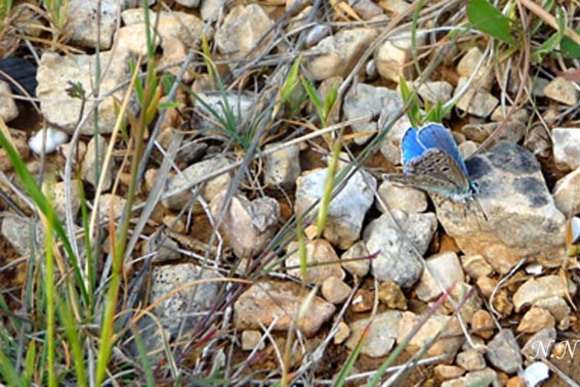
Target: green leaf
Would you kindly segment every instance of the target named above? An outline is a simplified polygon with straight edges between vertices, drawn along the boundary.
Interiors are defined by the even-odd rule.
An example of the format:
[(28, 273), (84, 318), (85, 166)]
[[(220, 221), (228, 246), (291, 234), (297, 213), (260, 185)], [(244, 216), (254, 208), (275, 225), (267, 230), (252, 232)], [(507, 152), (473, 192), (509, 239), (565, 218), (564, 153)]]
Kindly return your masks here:
[[(560, 48), (565, 58), (572, 59), (576, 59), (580, 58), (580, 45), (575, 42), (571, 39), (565, 36), (562, 39), (560, 43)], [(576, 32), (580, 33), (580, 29), (576, 30)]]
[(505, 16), (497, 9), (486, 0), (469, 0), (467, 7), (467, 15), (474, 28), (487, 34), (496, 39), (507, 43), (511, 45), (515, 45), (515, 41), (511, 34), (511, 20)]

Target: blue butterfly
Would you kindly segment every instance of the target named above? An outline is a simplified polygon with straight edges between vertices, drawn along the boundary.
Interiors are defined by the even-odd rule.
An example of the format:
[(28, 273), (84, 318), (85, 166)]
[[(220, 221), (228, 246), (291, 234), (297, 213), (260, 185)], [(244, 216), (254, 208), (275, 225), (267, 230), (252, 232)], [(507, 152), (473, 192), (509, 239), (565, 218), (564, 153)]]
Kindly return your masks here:
[(401, 147), (403, 170), (403, 174), (386, 174), (382, 176), (385, 180), (409, 186), (429, 192), (438, 194), (454, 201), (464, 202), (472, 199), (478, 191), (478, 187), (470, 178), (464, 161), (454, 140), (445, 127), (436, 123), (429, 123), (419, 129), (411, 127), (405, 133), (402, 140)]

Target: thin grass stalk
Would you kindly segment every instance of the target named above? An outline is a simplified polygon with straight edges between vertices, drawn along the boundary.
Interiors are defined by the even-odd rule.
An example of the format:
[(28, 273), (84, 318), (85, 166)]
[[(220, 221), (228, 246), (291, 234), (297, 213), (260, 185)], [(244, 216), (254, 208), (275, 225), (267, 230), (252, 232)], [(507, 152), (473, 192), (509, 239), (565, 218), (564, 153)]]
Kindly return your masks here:
[(46, 329), (47, 351), (48, 383), (49, 387), (53, 387), (57, 386), (57, 381), (55, 373), (55, 286), (56, 286), (54, 278), (54, 260), (53, 249), (54, 245), (53, 236), (53, 231), (49, 224), (53, 222), (44, 222), (46, 226), (45, 239), (45, 281), (46, 303)]

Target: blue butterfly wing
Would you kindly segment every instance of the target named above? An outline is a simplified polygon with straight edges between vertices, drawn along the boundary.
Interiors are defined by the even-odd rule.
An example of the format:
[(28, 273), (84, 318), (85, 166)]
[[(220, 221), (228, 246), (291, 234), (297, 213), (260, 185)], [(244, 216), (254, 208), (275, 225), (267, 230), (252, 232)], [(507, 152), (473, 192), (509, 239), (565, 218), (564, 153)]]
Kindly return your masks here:
[(416, 158), (422, 155), (427, 149), (419, 142), (418, 135), (418, 129), (411, 127), (405, 133), (402, 139), (401, 147), (402, 157), (402, 162), (403, 166), (407, 165), (411, 160)]
[(469, 175), (465, 163), (453, 138), (444, 126), (436, 123), (430, 123), (419, 129), (417, 135), (417, 140), (424, 148), (429, 149), (433, 148), (442, 150), (455, 161), (465, 176), (469, 179)]

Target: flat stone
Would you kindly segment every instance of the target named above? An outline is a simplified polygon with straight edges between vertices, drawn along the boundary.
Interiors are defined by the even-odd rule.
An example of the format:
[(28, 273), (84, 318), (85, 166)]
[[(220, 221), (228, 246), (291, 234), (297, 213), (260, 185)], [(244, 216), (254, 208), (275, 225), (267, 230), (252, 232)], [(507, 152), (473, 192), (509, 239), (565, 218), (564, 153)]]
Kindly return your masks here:
[(224, 12), (224, 7), (227, 0), (203, 0), (201, 3), (200, 12), (201, 18), (206, 21), (213, 19), (217, 19), (221, 12)]
[(475, 312), (471, 320), (471, 326), (474, 334), (485, 339), (489, 339), (493, 334), (496, 327), (493, 318), (490, 313), (484, 310), (480, 310)]
[(529, 311), (525, 313), (517, 328), (517, 332), (532, 333), (536, 333), (541, 330), (546, 328), (555, 327), (555, 320), (553, 316), (546, 310), (536, 307), (532, 307)]
[[(460, 326), (456, 317), (433, 314), (427, 320), (419, 329), (410, 340), (406, 348), (409, 353), (414, 353), (424, 348), (440, 331), (444, 330), (440, 337), (427, 351), (427, 356), (436, 356), (444, 354), (454, 354), (460, 347), (463, 340), (463, 336)], [(425, 317), (424, 315), (417, 315), (411, 312), (403, 312), (403, 316), (399, 324), (399, 328), (397, 338), (397, 343), (403, 342), (411, 332)]]
[(343, 107), (344, 116), (348, 120), (361, 120), (350, 125), (354, 133), (371, 133), (365, 136), (359, 136), (354, 139), (357, 144), (365, 144), (378, 130), (378, 122), (387, 118), (397, 113), (404, 106), (399, 92), (383, 87), (377, 87), (359, 82), (356, 86), (352, 87), (345, 97)]
[(442, 364), (439, 364), (434, 367), (434, 374), (436, 378), (440, 381), (444, 381), (461, 377), (465, 373), (464, 369), (458, 366)]
[(401, 165), (401, 157), (400, 144), (405, 133), (412, 125), (407, 116), (403, 115), (400, 119), (396, 121), (388, 131), (381, 145), (380, 152), (392, 165)]
[(556, 321), (560, 322), (566, 319), (571, 313), (571, 309), (564, 297), (555, 296), (553, 297), (543, 298), (543, 299), (536, 301), (533, 305), (539, 308), (545, 309), (551, 313), (555, 317)]
[[(383, 181), (378, 188), (378, 194), (382, 201), (390, 210), (399, 209), (409, 213), (421, 213), (426, 211), (428, 204), (427, 199), (427, 195), (422, 191), (411, 187), (401, 186), (388, 181)], [(378, 210), (384, 213), (386, 210), (378, 200), (375, 202)]]
[(25, 256), (30, 254), (33, 250), (33, 240), (37, 243), (43, 243), (43, 231), (38, 222), (34, 222), (30, 219), (21, 217), (14, 214), (6, 214), (2, 219), (1, 231), (2, 235), (17, 251), (20, 255)]
[(555, 328), (553, 327), (541, 330), (529, 338), (526, 343), (522, 349), (522, 354), (527, 358), (535, 360), (545, 358), (549, 359), (556, 341), (557, 333)]
[(426, 82), (418, 86), (417, 92), (422, 99), (432, 104), (442, 103), (443, 104), (449, 101), (451, 98), (453, 90), (453, 86), (449, 83), (445, 81), (437, 81), (433, 82)]
[(386, 356), (390, 352), (394, 345), (398, 333), (399, 323), (402, 317), (402, 313), (398, 311), (388, 311), (378, 314), (371, 320), (370, 318), (358, 320), (350, 324), (351, 334), (346, 343), (347, 348), (354, 350), (361, 338), (366, 328), (370, 325), (368, 335), (361, 348), (361, 354), (375, 358)]
[[(125, 3), (115, 0), (103, 0), (99, 1), (93, 0), (71, 0), (68, 2), (67, 15), (67, 27), (71, 30), (70, 43), (84, 47), (95, 48), (99, 46), (101, 50), (108, 50), (112, 45), (113, 35), (117, 26), (118, 17)], [(99, 19), (97, 24), (97, 14)]]
[(475, 350), (469, 350), (458, 353), (456, 357), (456, 364), (461, 367), (468, 371), (475, 371), (482, 370), (486, 367), (486, 363), (484, 358), (482, 354)]
[(490, 368), (486, 368), (479, 371), (473, 371), (468, 373), (464, 376), (460, 378), (446, 381), (440, 385), (442, 387), (479, 387), (496, 386), (501, 385), (498, 379), (498, 376), (496, 372)]
[[(482, 89), (478, 89), (470, 87), (459, 99), (457, 102), (456, 107), (461, 110), (475, 116), (484, 118), (490, 115), (496, 107), (499, 102), (500, 101), (490, 93)], [(468, 79), (463, 77), (459, 79), (458, 84), (455, 90), (454, 97), (458, 95), (462, 92), (463, 86), (467, 83)]]
[(561, 276), (557, 275), (550, 275), (537, 278), (531, 278), (519, 287), (513, 296), (513, 300), (515, 307), (517, 313), (524, 307), (535, 304), (539, 301), (553, 297), (559, 297), (566, 298), (569, 296), (573, 297), (577, 289), (576, 285), (571, 281), (565, 282)]
[(459, 260), (456, 254), (452, 252), (443, 252), (430, 257), (425, 260), (426, 266), (416, 287), (415, 288), (418, 298), (423, 301), (431, 301), (440, 296), (443, 289), (449, 289), (453, 286), (464, 281), (464, 274)]
[(344, 278), (345, 274), (340, 265), (339, 259), (334, 249), (330, 243), (323, 239), (316, 239), (308, 242), (306, 246), (306, 262), (308, 266), (306, 270), (306, 277), (304, 277), (301, 268), (301, 258), (298, 249), (299, 245), (298, 242), (293, 242), (288, 245), (287, 252), (297, 250), (288, 256), (285, 261), (287, 267), (295, 267), (287, 270), (288, 274), (298, 278), (307, 283), (322, 284), (331, 277), (334, 277), (341, 281)]
[(303, 307), (309, 290), (300, 285), (290, 282), (283, 282), (267, 281), (254, 284), (240, 296), (234, 304), (234, 324), (237, 329), (259, 329), (263, 326), (269, 327), (273, 324), (272, 329), (277, 332), (286, 331), (296, 324), (308, 338), (315, 335), (321, 326), (333, 316), (336, 307), (319, 297), (315, 297), (308, 305), (307, 309), (299, 321), (295, 321), (299, 309)]
[(363, 235), (367, 248), (371, 254), (378, 253), (377, 257), (372, 260), (372, 271), (375, 278), (379, 281), (391, 280), (404, 288), (411, 287), (419, 278), (423, 270), (423, 264), (419, 255), (425, 253), (435, 232), (437, 222), (434, 214), (408, 214), (399, 210), (395, 210), (391, 213), (398, 225), (393, 224), (389, 216), (384, 215), (372, 221), (365, 229)]
[[(304, 64), (310, 75), (312, 80), (319, 81), (335, 76), (346, 76), (356, 63), (361, 55), (376, 37), (378, 33), (374, 28), (353, 28), (338, 31), (337, 33), (324, 39), (314, 47), (308, 51), (304, 59)], [(309, 54), (318, 54), (313, 57)]]
[(379, 6), (389, 12), (396, 14), (400, 14), (404, 12), (410, 5), (409, 3), (403, 0), (380, 0), (379, 2)]
[(329, 302), (335, 304), (339, 304), (344, 302), (348, 297), (352, 290), (342, 279), (332, 276), (323, 281), (321, 290), (324, 298)]
[(556, 205), (563, 214), (571, 215), (580, 212), (580, 190), (577, 188), (580, 187), (580, 167), (558, 180), (554, 188), (552, 194)]
[(554, 128), (552, 130), (553, 146), (554, 160), (558, 168), (565, 170), (573, 170), (580, 167), (580, 128)]
[(466, 274), (470, 277), (476, 280), (481, 277), (485, 277), (489, 276), (493, 273), (493, 269), (485, 259), (482, 255), (464, 255), (460, 257), (461, 264)]
[(438, 218), (448, 235), (454, 238), (457, 244), (466, 255), (481, 255), (498, 273), (506, 273), (525, 256), (530, 262), (538, 262), (548, 267), (559, 266), (565, 254), (565, 218), (557, 208), (547, 188), (539, 164), (533, 155), (520, 146), (500, 141), (490, 152), (470, 158), (466, 162), (471, 178), (479, 187), (479, 191), (475, 198), (478, 202), (456, 203), (450, 200), (443, 202), (439, 199), (435, 201)]
[[(374, 54), (374, 58), (378, 72), (384, 79), (399, 83), (401, 77), (406, 80), (413, 79), (415, 74), (414, 67), (409, 65), (413, 55), (413, 41), (410, 33), (402, 33), (388, 39), (377, 48)], [(426, 35), (422, 32), (415, 35), (415, 41), (416, 47), (424, 45)]]
[[(347, 271), (353, 275), (358, 277), (362, 277), (366, 276), (369, 271), (370, 265), (369, 253), (367, 249), (364, 241), (358, 241), (349, 248), (341, 257), (341, 266)], [(352, 260), (355, 258), (359, 258), (361, 259)]]
[(379, 16), (383, 15), (383, 11), (380, 7), (370, 0), (359, 0), (352, 3), (351, 6), (354, 11), (360, 16), (362, 20), (368, 21)]
[(524, 371), (521, 386), (537, 386), (548, 379), (550, 375), (550, 369), (545, 363), (541, 362), (534, 362), (527, 367)]
[(18, 117), (19, 113), (18, 108), (15, 101), (11, 96), (12, 92), (9, 84), (3, 81), (0, 81), (0, 117), (3, 121), (8, 122), (13, 120)]
[(520, 353), (520, 349), (512, 331), (508, 329), (503, 329), (496, 334), (496, 335), (488, 344), (488, 350), (486, 353), (486, 358), (495, 368), (508, 374), (516, 373), (522, 366), (522, 358)]
[[(94, 98), (91, 93), (95, 77), (96, 62), (96, 55), (78, 55), (74, 54), (63, 56), (55, 53), (45, 52), (41, 58), (37, 73), (37, 96), (40, 100), (41, 110), (46, 120), (50, 123), (70, 134), (74, 131), (78, 121), (82, 103), (81, 99), (70, 97), (66, 91), (70, 86), (69, 82), (80, 83), (87, 94)], [(109, 52), (100, 53), (100, 63), (111, 63), (107, 72), (102, 76), (99, 88), (100, 96), (107, 96), (98, 104), (98, 121), (100, 134), (112, 133), (117, 117), (115, 100), (122, 101), (127, 90), (127, 86), (120, 87), (122, 83), (131, 78), (129, 62), (132, 54), (127, 50), (117, 49), (115, 53)], [(95, 126), (94, 116), (92, 113), (81, 127), (80, 132), (85, 135), (93, 135)], [(128, 106), (128, 112), (136, 114), (138, 110), (138, 104), (136, 98), (132, 98)]]
[(544, 88), (544, 93), (547, 97), (551, 99), (569, 106), (574, 106), (578, 101), (578, 92), (572, 81), (569, 81), (561, 77), (557, 77), (549, 82)]
[[(328, 208), (328, 215), (323, 234), (324, 238), (339, 248), (346, 250), (359, 239), (363, 221), (367, 212), (374, 200), (374, 192), (376, 188), (376, 179), (364, 171), (358, 171), (348, 180), (341, 191), (332, 199)], [(314, 170), (301, 176), (297, 180), (295, 207), (296, 214), (303, 216), (310, 207), (321, 199), (324, 194), (328, 173), (328, 168)], [(318, 204), (313, 211), (318, 211)]]
[[(460, 77), (469, 78), (483, 57), (483, 54), (478, 47), (473, 47), (462, 57), (457, 66), (457, 72)], [(485, 63), (480, 68), (474, 79), (474, 82), (479, 84), (479, 86), (483, 86), (485, 89), (489, 89), (493, 80), (493, 75), (489, 68), (486, 68)]]
[[(231, 9), (226, 16), (222, 24), (215, 34), (215, 41), (217, 49), (230, 60), (235, 60), (242, 59), (245, 61), (249, 61), (264, 53), (272, 38), (274, 30), (272, 28), (274, 22), (259, 4), (250, 4), (248, 5), (239, 5)], [(237, 66), (237, 62), (229, 65), (232, 69)]]
[[(221, 233), (232, 248), (237, 257), (253, 257), (258, 254), (263, 252), (276, 230), (278, 222), (280, 218), (280, 208), (279, 204), (275, 199), (268, 197), (260, 198), (250, 201), (242, 194), (234, 194), (220, 226)], [(220, 214), (226, 200), (227, 190), (223, 190), (213, 198), (210, 204), (210, 209), (215, 220)]]

